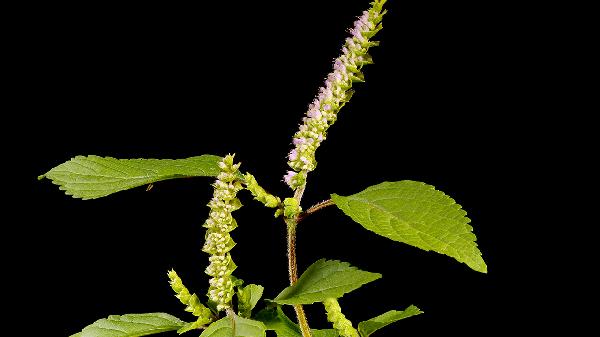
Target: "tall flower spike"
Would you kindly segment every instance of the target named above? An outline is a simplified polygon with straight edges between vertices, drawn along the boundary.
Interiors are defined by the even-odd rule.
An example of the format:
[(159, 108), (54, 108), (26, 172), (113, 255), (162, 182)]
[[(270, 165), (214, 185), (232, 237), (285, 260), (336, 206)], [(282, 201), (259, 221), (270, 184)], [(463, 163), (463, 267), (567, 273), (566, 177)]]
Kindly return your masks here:
[(218, 311), (224, 311), (231, 308), (231, 302), (234, 292), (234, 284), (231, 274), (236, 268), (229, 252), (235, 244), (229, 233), (236, 228), (237, 224), (231, 213), (242, 206), (240, 200), (236, 198), (237, 193), (243, 188), (241, 183), (238, 179), (238, 169), (241, 164), (234, 164), (234, 155), (227, 155), (219, 165), (221, 171), (213, 185), (214, 189), (213, 197), (208, 205), (210, 209), (209, 217), (204, 225), (207, 229), (203, 251), (211, 255), (209, 259), (210, 263), (205, 272), (212, 277), (209, 282), (208, 298), (215, 303)]
[(298, 132), (294, 135), (293, 142), (294, 147), (288, 155), (288, 164), (293, 171), (288, 171), (283, 180), (294, 190), (304, 185), (308, 173), (316, 168), (315, 151), (325, 139), (328, 128), (336, 121), (338, 112), (345, 103), (349, 101), (353, 93), (351, 89), (353, 82), (364, 82), (364, 77), (361, 71), (362, 66), (372, 63), (371, 57), (367, 53), (370, 47), (379, 45), (370, 39), (382, 28), (381, 21), (386, 11), (381, 8), (387, 0), (375, 0), (369, 10), (364, 12), (355, 22), (353, 27), (349, 31), (351, 36), (347, 38), (342, 49), (342, 55), (335, 59), (333, 63), (333, 71), (327, 76), (324, 86), (320, 88), (318, 94), (309, 106), (308, 111)]

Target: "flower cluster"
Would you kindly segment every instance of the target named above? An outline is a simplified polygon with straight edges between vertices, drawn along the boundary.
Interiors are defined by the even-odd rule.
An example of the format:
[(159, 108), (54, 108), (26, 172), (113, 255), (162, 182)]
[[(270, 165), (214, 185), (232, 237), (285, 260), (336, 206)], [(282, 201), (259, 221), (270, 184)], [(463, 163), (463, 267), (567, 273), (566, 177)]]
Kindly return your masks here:
[(191, 294), (183, 284), (181, 279), (174, 270), (168, 272), (171, 287), (182, 304), (186, 305), (185, 311), (191, 312), (194, 316), (198, 317), (197, 321), (190, 324), (189, 329), (195, 329), (205, 325), (213, 321), (212, 314), (209, 308), (208, 308), (202, 304), (196, 294)]
[(294, 171), (288, 171), (283, 180), (294, 190), (303, 185), (306, 179), (307, 173), (315, 169), (316, 165), (315, 154), (316, 150), (325, 139), (328, 128), (336, 121), (338, 112), (344, 104), (350, 100), (353, 92), (351, 88), (353, 82), (361, 82), (365, 80), (361, 72), (362, 66), (373, 63), (368, 53), (370, 47), (378, 45), (378, 42), (369, 40), (382, 28), (381, 21), (385, 12), (382, 8), (386, 0), (375, 0), (370, 9), (361, 15), (350, 30), (351, 36), (347, 38), (342, 49), (342, 55), (335, 59), (333, 66), (334, 70), (327, 77), (324, 86), (319, 89), (319, 93), (309, 106), (307, 114), (298, 132), (294, 135), (293, 142), (294, 147), (288, 155), (288, 164)]
[(341, 308), (337, 300), (333, 298), (328, 298), (323, 303), (327, 313), (327, 318), (329, 322), (333, 323), (334, 328), (338, 331), (339, 335), (345, 337), (360, 337), (358, 331), (352, 327), (352, 324), (345, 316), (341, 311)]
[(238, 178), (238, 169), (240, 164), (233, 164), (234, 155), (227, 155), (219, 165), (221, 171), (213, 185), (214, 189), (213, 197), (208, 205), (210, 209), (209, 217), (204, 224), (207, 230), (203, 251), (211, 255), (209, 259), (210, 263), (205, 272), (212, 277), (209, 282), (208, 298), (216, 304), (217, 310), (222, 311), (231, 307), (231, 302), (234, 292), (234, 283), (231, 275), (236, 267), (229, 252), (236, 245), (229, 233), (236, 228), (237, 224), (231, 213), (242, 206), (240, 201), (236, 198), (237, 192), (243, 188)]

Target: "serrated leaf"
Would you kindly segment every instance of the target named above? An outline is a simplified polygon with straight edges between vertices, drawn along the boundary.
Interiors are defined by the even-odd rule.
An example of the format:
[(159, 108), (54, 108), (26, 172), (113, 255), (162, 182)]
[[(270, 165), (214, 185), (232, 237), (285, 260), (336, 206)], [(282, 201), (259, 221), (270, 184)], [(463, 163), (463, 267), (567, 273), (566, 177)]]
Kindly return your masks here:
[(381, 274), (363, 271), (349, 265), (349, 263), (332, 260), (321, 259), (311, 265), (301, 276), (295, 285), (285, 288), (274, 300), (275, 303), (292, 305), (299, 304), (311, 304), (315, 302), (321, 302), (328, 298), (339, 298), (344, 294), (354, 290), (365, 284), (381, 278)]
[[(301, 331), (298, 325), (288, 318), (279, 306), (276, 307), (263, 309), (254, 317), (265, 324), (267, 330), (271, 330), (275, 331), (278, 337), (302, 337)], [(310, 329), (314, 337), (338, 337), (339, 335), (335, 329), (327, 329), (323, 330), (315, 329)]]
[(466, 212), (451, 198), (432, 186), (421, 182), (405, 180), (396, 182), (385, 182), (368, 188), (356, 194), (348, 196), (343, 196), (332, 194), (332, 201), (347, 215), (367, 229), (392, 240), (405, 243), (428, 251), (431, 250), (452, 257), (477, 271), (487, 273), (487, 267), (475, 242), (476, 238), (469, 223), (470, 219), (466, 217)]
[(254, 308), (262, 296), (264, 289), (262, 286), (254, 284), (250, 284), (239, 288), (237, 293), (238, 299), (238, 314), (243, 317), (248, 318), (251, 316), (252, 309)]
[(358, 325), (358, 330), (361, 336), (362, 337), (368, 337), (374, 332), (390, 324), (409, 317), (417, 315), (423, 313), (420, 309), (413, 305), (412, 305), (403, 311), (392, 310), (366, 321), (360, 322)]
[[(203, 331), (200, 337), (266, 337), (265, 325), (261, 322), (236, 316), (235, 315), (233, 321), (231, 317), (225, 317), (211, 324), (207, 329)], [(232, 323), (235, 319), (235, 335)]]
[(140, 314), (112, 315), (105, 319), (101, 319), (86, 327), (80, 332), (70, 337), (134, 337), (150, 335), (170, 331), (176, 331), (186, 323), (171, 315), (164, 313), (147, 313), (145, 314)]
[(212, 155), (205, 155), (181, 159), (119, 159), (91, 155), (89, 156), (78, 156), (53, 168), (45, 174), (38, 177), (38, 179), (46, 178), (50, 179), (69, 195), (86, 200), (103, 197), (113, 193), (164, 180), (177, 178), (201, 176), (216, 176), (219, 172), (218, 162), (223, 158)]

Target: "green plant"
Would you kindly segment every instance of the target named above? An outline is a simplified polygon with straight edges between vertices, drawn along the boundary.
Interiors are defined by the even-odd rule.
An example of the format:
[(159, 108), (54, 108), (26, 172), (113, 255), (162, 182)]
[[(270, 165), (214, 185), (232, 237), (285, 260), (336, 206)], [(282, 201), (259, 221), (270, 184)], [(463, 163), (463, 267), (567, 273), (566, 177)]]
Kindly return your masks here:
[[(280, 336), (369, 336), (377, 330), (396, 321), (422, 313), (413, 305), (402, 311), (393, 310), (354, 326), (344, 315), (338, 301), (343, 295), (379, 278), (380, 274), (360, 270), (345, 262), (321, 259), (313, 263), (299, 278), (296, 261), (296, 232), (302, 219), (326, 207), (335, 206), (365, 228), (389, 239), (450, 256), (477, 271), (486, 272), (487, 268), (478, 249), (465, 211), (449, 197), (427, 184), (408, 180), (381, 183), (349, 196), (332, 195), (330, 199), (303, 210), (301, 203), (309, 173), (316, 168), (316, 150), (325, 139), (329, 128), (336, 122), (339, 110), (351, 99), (353, 83), (365, 81), (360, 68), (372, 62), (367, 50), (378, 43), (372, 39), (381, 28), (384, 0), (377, 0), (356, 22), (342, 50), (343, 54), (334, 61), (334, 69), (310, 106), (299, 130), (294, 136), (288, 163), (291, 169), (283, 178), (294, 194), (284, 198), (267, 193), (250, 173), (242, 172), (233, 155), (223, 157), (208, 155), (175, 160), (141, 159), (118, 159), (93, 156), (78, 156), (52, 169), (42, 176), (50, 179), (68, 194), (81, 199), (94, 199), (127, 189), (173, 178), (206, 176), (215, 177), (213, 197), (208, 204), (210, 211), (205, 223), (206, 235), (203, 250), (210, 256), (206, 273), (210, 276), (206, 300), (190, 292), (174, 269), (167, 274), (177, 298), (196, 319), (188, 323), (165, 313), (135, 314), (108, 317), (86, 327), (74, 336), (142, 336), (166, 331), (201, 332), (201, 336), (265, 336), (265, 330), (273, 330)], [(243, 206), (237, 193), (248, 190), (257, 201), (274, 210), (275, 216), (282, 218), (287, 227), (289, 286), (283, 290), (261, 310), (254, 312), (265, 290), (260, 285), (248, 284), (232, 275), (236, 268), (231, 252), (235, 245), (229, 233), (238, 226), (232, 212)], [(302, 306), (321, 302), (334, 329), (316, 330), (310, 328)], [(291, 305), (296, 313), (298, 324), (290, 320), (281, 309), (283, 305)]]

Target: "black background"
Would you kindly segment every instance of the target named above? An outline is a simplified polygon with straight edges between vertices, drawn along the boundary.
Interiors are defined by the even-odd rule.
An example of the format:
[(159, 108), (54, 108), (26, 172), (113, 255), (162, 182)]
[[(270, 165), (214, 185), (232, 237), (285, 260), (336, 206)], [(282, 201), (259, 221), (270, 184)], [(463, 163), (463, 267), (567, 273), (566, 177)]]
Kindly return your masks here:
[[(12, 88), (24, 94), (15, 113), (25, 127), (18, 133), (28, 158), (19, 194), (8, 207), (19, 213), (15, 221), (23, 251), (18, 253), (18, 270), (28, 276), (17, 293), (33, 297), (24, 302), (45, 312), (38, 320), (46, 336), (70, 335), (97, 319), (112, 314), (163, 311), (190, 320), (168, 287), (166, 271), (175, 267), (190, 289), (203, 296), (207, 285), (207, 256), (201, 250), (206, 206), (212, 191), (209, 179), (186, 179), (157, 183), (149, 193), (143, 187), (87, 202), (67, 197), (48, 181), (38, 182), (34, 177), (78, 154), (124, 157), (180, 158), (207, 153), (222, 155), (232, 152), (266, 189), (281, 196), (291, 194), (281, 179), (287, 168), (285, 160), (293, 133), (336, 56), (353, 20), (367, 7), (367, 1), (304, 1), (283, 4), (278, 2), (206, 3), (199, 5), (111, 5), (93, 4), (32, 6), (15, 30), (25, 34), (18, 41), (16, 70), (22, 74)], [(426, 313), (379, 331), (378, 336), (446, 334), (472, 336), (511, 330), (528, 309), (515, 309), (515, 305), (537, 299), (538, 286), (522, 274), (533, 258), (521, 255), (515, 231), (526, 223), (522, 217), (505, 212), (517, 175), (534, 175), (524, 163), (545, 155), (535, 142), (523, 142), (536, 115), (527, 115), (528, 104), (515, 104), (527, 91), (528, 72), (514, 77), (515, 58), (524, 58), (522, 41), (509, 41), (516, 18), (503, 16), (504, 8), (472, 2), (414, 2), (390, 1), (382, 32), (378, 36), (381, 46), (371, 51), (376, 64), (365, 68), (366, 83), (355, 85), (357, 92), (318, 152), (318, 169), (310, 174), (304, 207), (327, 198), (330, 193), (347, 195), (383, 181), (409, 179), (427, 182), (453, 197), (468, 211), (490, 273), (482, 275), (451, 259), (391, 241), (364, 230), (333, 207), (305, 220), (298, 231), (298, 253), (300, 270), (322, 257), (347, 261), (363, 269), (382, 273), (384, 278), (340, 299), (345, 312), (355, 323), (393, 309), (415, 304)], [(242, 193), (245, 206), (235, 214), (240, 226), (233, 234), (237, 244), (232, 253), (238, 268), (235, 275), (250, 283), (264, 284), (266, 298), (272, 298), (287, 285), (284, 224)], [(308, 307), (309, 320), (314, 327), (327, 328), (320, 305)], [(34, 207), (18, 208), (23, 201)]]

